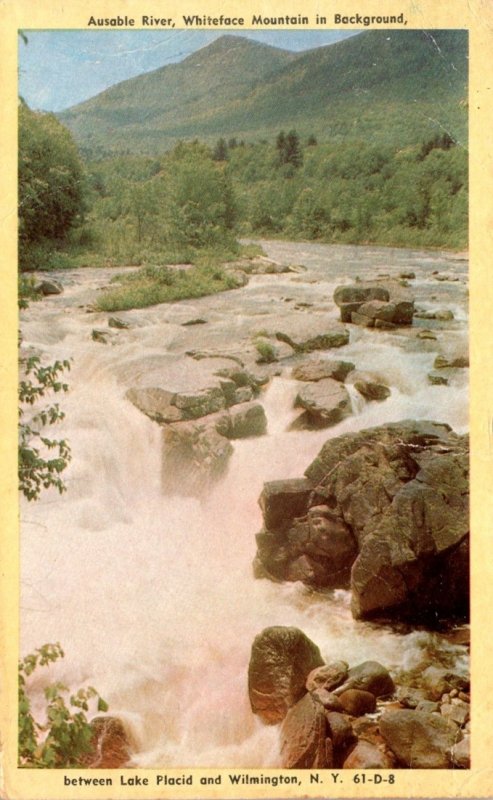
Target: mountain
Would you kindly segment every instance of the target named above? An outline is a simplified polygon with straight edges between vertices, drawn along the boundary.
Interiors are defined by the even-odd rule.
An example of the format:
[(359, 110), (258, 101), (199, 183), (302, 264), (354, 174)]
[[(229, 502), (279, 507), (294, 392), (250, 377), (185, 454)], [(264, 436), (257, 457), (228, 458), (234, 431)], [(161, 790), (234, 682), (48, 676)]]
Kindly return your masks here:
[(97, 96), (58, 115), (72, 131), (80, 146), (88, 153), (127, 151), (154, 154), (164, 151), (180, 139), (199, 138), (211, 142), (222, 136), (253, 140), (274, 137), (282, 129), (296, 128), (301, 135), (315, 134), (320, 140), (357, 139), (404, 145), (425, 140), (436, 133), (449, 132), (455, 140), (465, 141), (467, 134), (467, 32), (459, 30), (435, 31), (371, 30), (331, 45), (300, 53), (293, 53), (236, 36), (225, 35), (177, 64), (170, 65), (113, 86)]

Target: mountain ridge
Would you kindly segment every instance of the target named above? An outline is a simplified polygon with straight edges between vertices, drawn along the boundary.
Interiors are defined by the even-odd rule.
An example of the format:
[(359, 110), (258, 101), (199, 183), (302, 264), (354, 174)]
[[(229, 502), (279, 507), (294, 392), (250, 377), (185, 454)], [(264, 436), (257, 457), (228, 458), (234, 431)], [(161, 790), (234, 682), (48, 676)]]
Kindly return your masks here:
[(465, 140), (467, 130), (464, 106), (467, 95), (467, 31), (399, 31), (366, 31), (338, 42), (296, 53), (232, 34), (226, 34), (188, 56), (182, 61), (118, 83), (92, 98), (57, 115), (70, 128), (80, 146), (87, 152), (139, 152), (153, 154), (168, 149), (180, 139), (201, 138), (210, 142), (220, 136), (256, 139), (274, 135), (281, 128), (295, 127), (303, 134), (314, 133), (322, 139), (362, 138), (375, 137), (379, 140), (406, 144), (421, 140), (439, 130), (446, 130), (457, 140)]

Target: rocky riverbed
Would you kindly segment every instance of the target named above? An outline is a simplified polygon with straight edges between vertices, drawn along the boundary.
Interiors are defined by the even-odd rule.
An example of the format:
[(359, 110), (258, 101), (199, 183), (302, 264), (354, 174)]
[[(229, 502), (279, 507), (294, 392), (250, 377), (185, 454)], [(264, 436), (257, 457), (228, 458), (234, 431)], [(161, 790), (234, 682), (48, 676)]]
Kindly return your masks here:
[[(66, 419), (61, 428), (73, 450), (66, 496), (50, 495), (23, 512), (22, 591), (22, 650), (60, 639), (73, 658), (55, 669), (68, 682), (81, 673), (97, 686), (129, 733), (131, 765), (272, 766), (288, 762), (277, 729), (256, 720), (247, 701), (246, 677), (252, 640), (268, 626), (298, 627), (319, 645), (325, 664), (343, 660), (351, 670), (368, 661), (382, 663), (397, 687), (400, 673), (433, 667), (461, 677), (432, 700), (421, 686), (401, 680), (426, 703), (439, 703), (418, 712), (439, 715), (467, 687), (467, 648), (448, 640), (447, 628), (467, 620), (468, 497), (467, 472), (467, 262), (462, 256), (387, 249), (265, 242), (266, 257), (233, 265), (244, 288), (209, 297), (112, 315), (94, 311), (94, 303), (113, 272), (87, 269), (57, 274), (62, 293), (49, 292), (23, 314), (23, 347), (36, 349), (50, 359), (72, 358), (71, 391), (63, 403)], [(410, 710), (389, 691), (378, 703), (399, 703), (386, 714)], [(357, 740), (349, 737), (333, 764), (342, 764)], [(345, 714), (347, 709), (324, 709), (323, 738), (329, 740), (327, 713)], [(199, 699), (190, 689), (197, 680), (209, 688)], [(217, 720), (217, 705), (228, 708), (229, 722)], [(458, 765), (458, 758), (447, 755), (447, 765)], [(393, 748), (399, 766), (407, 763)]]

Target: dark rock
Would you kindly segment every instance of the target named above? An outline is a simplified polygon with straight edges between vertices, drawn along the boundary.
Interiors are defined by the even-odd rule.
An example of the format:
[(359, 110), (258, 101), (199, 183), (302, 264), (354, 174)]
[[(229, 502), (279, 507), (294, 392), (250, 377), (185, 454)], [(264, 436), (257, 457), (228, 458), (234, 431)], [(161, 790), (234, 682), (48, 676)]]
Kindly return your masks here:
[(428, 380), (431, 385), (448, 385), (449, 381), (449, 375), (442, 373), (438, 371), (431, 371), (427, 376)]
[(58, 295), (63, 292), (63, 288), (62, 284), (55, 280), (50, 279), (50, 280), (47, 279), (34, 286), (35, 291), (45, 296), (54, 295)]
[(414, 271), (405, 271), (400, 273), (399, 277), (402, 279), (406, 279), (411, 280), (416, 278), (416, 275)]
[(355, 369), (355, 365), (350, 362), (331, 360), (325, 361), (313, 361), (301, 364), (294, 368), (292, 372), (292, 377), (297, 380), (305, 382), (316, 382), (326, 378), (330, 378), (340, 382), (344, 382), (348, 374)]
[[(252, 711), (257, 714), (268, 724), (276, 724), (285, 718), (288, 710), (298, 702), (306, 693), (305, 685), (308, 674), (315, 668), (324, 664), (319, 649), (303, 632), (296, 628), (279, 626), (264, 629), (255, 639), (252, 648), (248, 674), (249, 695)], [(317, 707), (323, 717), (323, 706), (317, 703)], [(315, 704), (315, 700), (311, 699), (311, 703)]]
[(206, 324), (207, 320), (200, 318), (194, 318), (182, 323), (182, 326), (192, 326)]
[(469, 357), (466, 355), (459, 355), (453, 356), (441, 355), (437, 355), (434, 362), (434, 369), (459, 368), (465, 368), (469, 367)]
[(348, 674), (348, 664), (343, 661), (336, 661), (314, 669), (308, 676), (306, 684), (307, 691), (313, 691), (316, 689), (324, 689), (330, 692), (335, 688), (345, 681)]
[(276, 338), (292, 347), (295, 352), (311, 352), (317, 350), (326, 350), (341, 347), (349, 343), (349, 332), (342, 328), (336, 327), (336, 328), (296, 341), (288, 334), (280, 331), (276, 333)]
[(344, 711), (352, 716), (358, 717), (368, 713), (373, 713), (376, 708), (376, 700), (374, 695), (369, 692), (356, 689), (348, 689), (337, 695)]
[(275, 530), (280, 527), (285, 527), (294, 518), (307, 514), (308, 502), (313, 485), (307, 478), (276, 481), (272, 481), (265, 483), (259, 500), (259, 504), (263, 512), (265, 527), (270, 530)]
[(392, 768), (393, 764), (391, 760), (386, 753), (381, 751), (376, 745), (361, 739), (352, 750), (343, 763), (343, 768), (355, 770), (366, 769), (387, 769)]
[(356, 689), (371, 693), (375, 697), (387, 696), (393, 694), (395, 687), (394, 682), (387, 669), (378, 662), (374, 661), (367, 661), (350, 669), (346, 680), (334, 691), (338, 695), (350, 689)]
[(339, 749), (345, 747), (353, 741), (354, 741), (355, 737), (351, 723), (348, 720), (343, 714), (332, 711), (326, 711), (326, 718), (329, 734), (333, 744), (334, 749)]
[(341, 310), (341, 322), (350, 322), (370, 327), (393, 327), (397, 325), (411, 325), (414, 312), (414, 300), (410, 291), (403, 287), (400, 282), (384, 279), (380, 281), (360, 283), (352, 286), (345, 286), (337, 287), (334, 293), (334, 300)]
[(386, 386), (382, 384), (374, 382), (358, 381), (354, 385), (359, 393), (368, 400), (373, 401), (382, 401), (388, 398), (391, 394), (391, 390)]
[(401, 764), (409, 768), (420, 769), (445, 769), (450, 767), (450, 750), (455, 743), (457, 736), (457, 728), (454, 723), (449, 723), (439, 715), (409, 710), (392, 710), (384, 713), (380, 720), (380, 731), (386, 742)]
[[(445, 619), (466, 620), (468, 616), (468, 439), (452, 432), (449, 426), (437, 423), (405, 421), (329, 439), (305, 473), (311, 482), (312, 491), (305, 485), (293, 508), (278, 508), (278, 520), (264, 517), (265, 526), (258, 538), (258, 561), (265, 566), (266, 574), (280, 580), (302, 580), (312, 586), (326, 587), (347, 586), (347, 574), (351, 569), (352, 609), (356, 618), (389, 617), (432, 624)], [(321, 541), (315, 525), (310, 523), (309, 509), (324, 506), (326, 542)], [(345, 565), (333, 557), (338, 549), (329, 547), (330, 529), (336, 541), (345, 534), (347, 544)]]
[(351, 403), (349, 395), (346, 389), (341, 383), (327, 377), (315, 383), (307, 383), (300, 389), (295, 401), (295, 406), (305, 408), (315, 427), (328, 427), (339, 422), (351, 413)]
[(332, 766), (332, 761), (328, 763), (326, 744), (326, 721), (323, 707), (308, 693), (288, 711), (281, 728), (281, 758), (283, 767), (296, 769), (309, 768), (324, 768)]
[(227, 412), (219, 413), (215, 418), (218, 422), (213, 422), (216, 431), (228, 439), (238, 439), (264, 435), (267, 429), (267, 420), (263, 406), (255, 402), (246, 402), (231, 407)]
[(193, 420), (211, 414), (226, 407), (226, 400), (223, 392), (220, 386), (211, 386), (195, 392), (179, 392), (175, 393), (173, 403), (177, 408), (183, 412), (184, 419)]
[(106, 344), (108, 343), (108, 338), (109, 332), (103, 331), (96, 329), (91, 330), (91, 339), (96, 342)]

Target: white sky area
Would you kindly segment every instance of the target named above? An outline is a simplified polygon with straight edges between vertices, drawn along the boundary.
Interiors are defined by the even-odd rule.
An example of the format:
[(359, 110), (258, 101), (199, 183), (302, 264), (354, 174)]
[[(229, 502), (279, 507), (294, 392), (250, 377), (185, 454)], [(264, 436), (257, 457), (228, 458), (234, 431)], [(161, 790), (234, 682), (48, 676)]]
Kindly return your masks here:
[(19, 93), (33, 110), (60, 111), (91, 97), (114, 84), (135, 76), (181, 60), (225, 34), (239, 35), (269, 45), (292, 51), (302, 51), (326, 45), (355, 34), (355, 31), (305, 30), (285, 31), (180, 30), (175, 29), (167, 31), (121, 30), (82, 31), (55, 30), (24, 31), (28, 40), (27, 45), (19, 37)]

